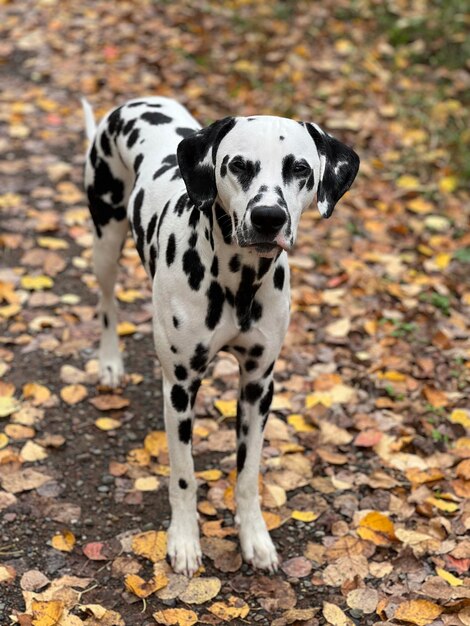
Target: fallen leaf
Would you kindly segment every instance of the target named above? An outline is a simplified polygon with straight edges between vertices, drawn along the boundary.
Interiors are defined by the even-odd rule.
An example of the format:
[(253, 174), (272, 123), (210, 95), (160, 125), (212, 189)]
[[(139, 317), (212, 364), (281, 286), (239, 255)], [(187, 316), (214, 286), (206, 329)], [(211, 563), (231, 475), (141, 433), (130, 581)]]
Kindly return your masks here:
[(65, 530), (53, 536), (51, 542), (52, 547), (60, 551), (67, 552), (71, 552), (73, 549), (76, 541), (75, 537), (71, 531)]
[(49, 389), (43, 385), (35, 383), (28, 383), (23, 386), (23, 394), (24, 398), (30, 399), (34, 406), (39, 406), (48, 401), (51, 396), (51, 393)]
[(91, 560), (108, 560), (108, 557), (103, 554), (102, 551), (104, 548), (104, 544), (101, 542), (91, 542), (86, 544), (81, 548), (86, 557)]
[(119, 336), (125, 336), (133, 334), (137, 331), (137, 327), (133, 323), (129, 322), (122, 322), (118, 324), (116, 329)]
[(21, 589), (28, 591), (39, 591), (50, 583), (50, 581), (43, 573), (38, 570), (29, 570), (22, 575), (20, 582)]
[(363, 539), (370, 541), (376, 545), (387, 545), (396, 538), (393, 524), (389, 518), (376, 510), (367, 514), (360, 520), (357, 534)]
[(417, 626), (427, 626), (440, 616), (443, 611), (442, 607), (428, 600), (420, 599), (405, 602), (399, 605), (395, 611), (393, 617), (397, 619), (411, 623)]
[(158, 489), (160, 485), (160, 482), (156, 476), (149, 476), (147, 477), (141, 477), (136, 479), (134, 483), (134, 488), (139, 491), (154, 491)]
[(460, 586), (464, 584), (463, 581), (444, 569), (439, 567), (436, 567), (436, 573), (447, 582), (452, 586)]
[(353, 609), (361, 611), (366, 614), (371, 614), (375, 612), (378, 603), (379, 597), (378, 593), (376, 589), (369, 588), (361, 588), (355, 589), (349, 592), (346, 599), (348, 606)]
[(187, 588), (179, 597), (180, 600), (188, 604), (201, 604), (210, 600), (218, 594), (221, 588), (221, 582), (218, 578), (212, 577), (210, 578), (193, 578), (191, 579)]
[(450, 415), (449, 418), (450, 421), (457, 424), (461, 424), (463, 426), (468, 429), (470, 428), (470, 412), (464, 409), (454, 409)]
[(339, 607), (333, 604), (328, 602), (323, 602), (323, 608), (322, 613), (328, 624), (335, 626), (354, 626), (354, 622), (349, 618), (346, 615)]
[(70, 405), (74, 405), (80, 402), (86, 398), (88, 394), (87, 388), (81, 384), (72, 384), (64, 387), (60, 390), (60, 396), (66, 403)]
[(167, 437), (165, 431), (151, 431), (145, 438), (144, 443), (144, 447), (152, 456), (157, 457), (162, 452), (168, 452), (168, 446)]
[(208, 611), (225, 621), (230, 621), (236, 618), (245, 619), (249, 612), (249, 606), (240, 598), (233, 596), (229, 596), (226, 602), (217, 602), (208, 607)]
[(154, 531), (152, 530), (135, 535), (132, 541), (132, 550), (138, 555), (146, 557), (155, 563), (165, 558), (167, 549), (167, 535), (165, 531)]
[(25, 276), (21, 277), (21, 286), (25, 289), (35, 291), (41, 291), (45, 289), (50, 289), (54, 284), (53, 280), (49, 276), (41, 275), (36, 276)]
[(237, 410), (237, 400), (217, 400), (213, 403), (215, 407), (223, 417), (228, 418), (232, 418), (236, 416)]
[(101, 430), (106, 431), (114, 430), (121, 427), (121, 423), (118, 419), (102, 417), (95, 420), (95, 426)]
[(23, 461), (30, 462), (34, 462), (39, 461), (45, 459), (48, 455), (46, 450), (40, 445), (32, 441), (27, 441), (21, 450), (20, 456)]
[(168, 584), (168, 579), (164, 573), (160, 573), (148, 581), (146, 581), (136, 574), (128, 574), (125, 578), (125, 587), (140, 598), (146, 598), (150, 595)]
[(306, 558), (301, 556), (282, 561), (281, 568), (287, 576), (291, 576), (297, 578), (302, 578), (311, 574), (312, 569), (312, 565), (310, 561)]
[(96, 408), (103, 411), (114, 410), (122, 409), (130, 405), (130, 401), (122, 396), (111, 394), (103, 394), (90, 399), (89, 398), (89, 402)]
[(64, 604), (61, 600), (39, 601), (33, 599), (32, 604), (33, 621), (32, 622), (33, 626), (57, 626), (64, 611)]
[(194, 611), (185, 609), (177, 609), (166, 609), (159, 611), (153, 613), (153, 617), (157, 623), (167, 626), (192, 626), (198, 622), (198, 616)]
[(291, 514), (292, 519), (293, 519), (304, 522), (312, 522), (316, 520), (316, 519), (320, 516), (312, 511), (304, 511), (294, 510)]

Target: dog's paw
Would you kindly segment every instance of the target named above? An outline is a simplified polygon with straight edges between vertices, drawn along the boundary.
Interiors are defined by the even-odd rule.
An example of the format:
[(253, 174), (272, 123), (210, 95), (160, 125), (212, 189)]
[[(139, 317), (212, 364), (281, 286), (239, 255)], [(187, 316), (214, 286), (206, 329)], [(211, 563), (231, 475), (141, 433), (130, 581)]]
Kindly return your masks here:
[(108, 359), (100, 358), (100, 384), (106, 387), (115, 388), (120, 386), (123, 384), (125, 375), (122, 359), (120, 358)]
[(276, 572), (279, 565), (279, 561), (276, 550), (269, 534), (264, 525), (258, 524), (254, 527), (239, 528), (239, 536), (244, 560), (257, 569), (267, 570), (272, 573)]
[(175, 573), (182, 574), (191, 578), (202, 565), (202, 553), (200, 545), (198, 530), (196, 525), (196, 529), (189, 532), (181, 527), (171, 526), (168, 531), (168, 545), (167, 552), (172, 567)]

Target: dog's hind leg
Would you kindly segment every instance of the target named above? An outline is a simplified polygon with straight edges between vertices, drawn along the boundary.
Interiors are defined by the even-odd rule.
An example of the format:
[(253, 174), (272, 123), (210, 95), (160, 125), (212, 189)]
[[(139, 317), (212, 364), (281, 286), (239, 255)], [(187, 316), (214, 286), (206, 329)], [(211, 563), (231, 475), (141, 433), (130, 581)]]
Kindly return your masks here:
[(127, 219), (119, 221), (112, 219), (109, 223), (101, 227), (101, 238), (94, 232), (93, 249), (93, 257), (94, 269), (100, 289), (99, 312), (101, 327), (101, 334), (99, 356), (101, 383), (107, 386), (116, 387), (121, 383), (124, 373), (123, 363), (119, 348), (119, 342), (117, 332), (117, 305), (114, 296), (114, 288), (116, 280), (119, 260), (121, 251), (126, 235), (128, 226)]
[[(93, 259), (94, 269), (100, 289), (99, 314), (101, 325), (101, 335), (99, 355), (100, 367), (100, 377), (102, 384), (112, 387), (118, 386), (121, 382), (124, 372), (117, 333), (117, 308), (114, 296), (114, 288), (117, 275), (118, 263), (129, 225), (125, 209), (129, 195), (129, 184), (126, 178), (127, 172), (118, 159), (103, 152), (103, 144), (109, 146), (103, 139), (107, 129), (100, 129), (92, 142), (87, 156), (85, 168), (85, 185), (88, 197), (90, 212), (94, 223), (93, 244)], [(84, 105), (87, 122), (87, 133), (89, 140), (94, 130), (94, 125), (91, 110)]]

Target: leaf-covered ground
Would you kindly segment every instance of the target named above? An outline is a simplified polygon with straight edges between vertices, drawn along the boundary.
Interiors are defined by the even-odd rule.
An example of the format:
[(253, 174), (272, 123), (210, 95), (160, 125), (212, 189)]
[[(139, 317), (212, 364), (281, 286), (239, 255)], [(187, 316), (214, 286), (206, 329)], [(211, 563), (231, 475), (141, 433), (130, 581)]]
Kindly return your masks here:
[[(347, 0), (305, 1), (203, 0), (199, 2), (4, 0), (0, 2), (0, 175), (0, 255), (0, 622), (40, 626), (188, 624), (334, 625), (400, 624), (462, 626), (470, 625), (470, 341), (469, 126), (469, 24), (464, 1)], [(297, 247), (291, 258), (293, 297), (291, 327), (275, 371), (276, 393), (266, 435), (261, 485), (263, 511), (283, 561), (279, 575), (266, 577), (241, 564), (233, 520), (234, 444), (233, 420), (238, 368), (227, 355), (219, 355), (200, 391), (194, 439), (205, 569), (192, 582), (171, 573), (164, 559), (169, 513), (167, 498), (168, 457), (162, 422), (159, 367), (152, 352), (150, 290), (130, 240), (125, 247), (117, 294), (121, 304), (121, 336), (130, 383), (117, 394), (97, 389), (95, 285), (90, 259), (90, 229), (81, 180), (85, 145), (79, 97), (85, 94), (100, 115), (129, 98), (147, 94), (174, 95), (204, 123), (227, 115), (272, 114), (316, 121), (355, 147), (362, 159), (361, 174), (330, 220), (322, 221), (314, 208), (303, 216)]]

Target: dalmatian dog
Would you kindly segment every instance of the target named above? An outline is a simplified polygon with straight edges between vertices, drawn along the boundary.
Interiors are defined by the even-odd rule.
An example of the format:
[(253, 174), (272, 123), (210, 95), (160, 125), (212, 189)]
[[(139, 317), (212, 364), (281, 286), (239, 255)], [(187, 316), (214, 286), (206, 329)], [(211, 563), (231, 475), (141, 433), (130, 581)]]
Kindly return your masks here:
[(300, 215), (316, 199), (321, 216), (330, 217), (335, 205), (354, 181), (360, 162), (355, 152), (313, 123), (270, 116), (226, 117), (203, 129), (184, 107), (175, 101), (161, 96), (130, 101), (110, 112), (96, 128), (90, 104), (83, 102), (89, 147), (85, 169), (85, 185), (94, 227), (93, 259), (96, 276), (101, 292), (99, 310), (102, 332), (99, 354), (102, 384), (112, 387), (120, 385), (124, 371), (116, 332), (117, 310), (113, 294), (119, 257), (130, 224), (138, 252), (153, 285), (153, 324), (155, 345), (163, 376), (164, 414), (171, 468), (169, 492), (172, 513), (168, 534), (168, 554), (175, 571), (192, 577), (201, 564), (195, 480), (191, 448), (194, 401), (207, 365), (219, 350), (229, 351), (240, 361), (240, 385), (236, 423), (237, 441), (236, 519), (243, 558), (257, 568), (276, 571), (278, 557), (261, 513), (257, 487), (263, 436), (273, 394), (273, 370), (289, 321), (290, 292), (287, 253), (294, 245)]

